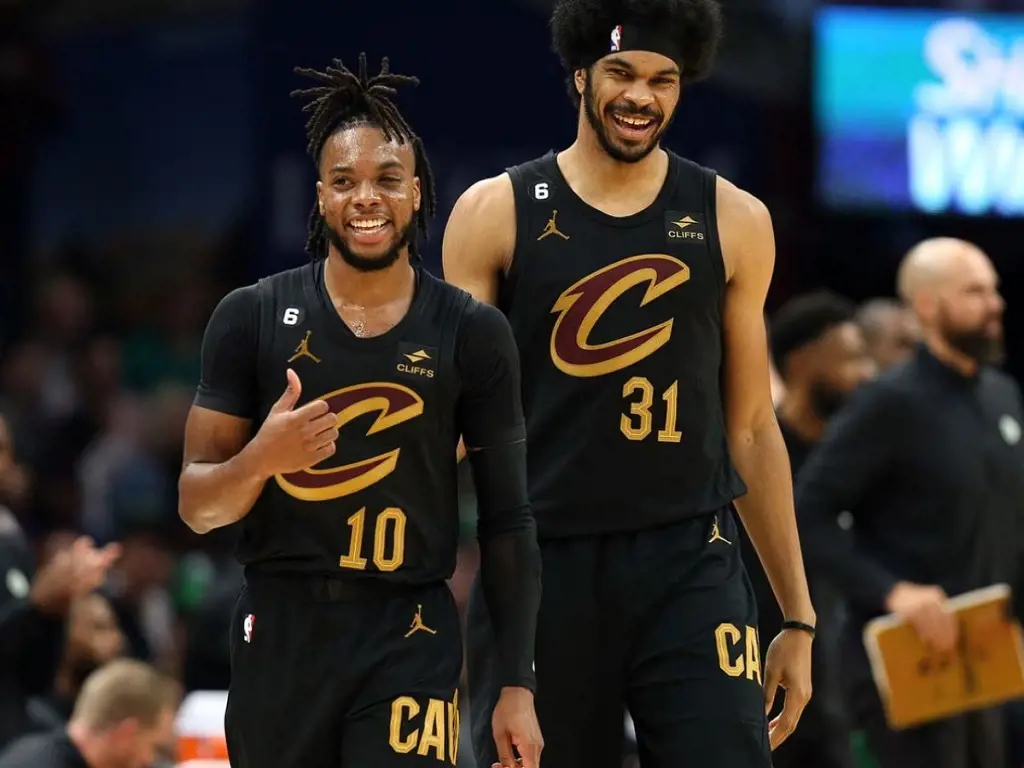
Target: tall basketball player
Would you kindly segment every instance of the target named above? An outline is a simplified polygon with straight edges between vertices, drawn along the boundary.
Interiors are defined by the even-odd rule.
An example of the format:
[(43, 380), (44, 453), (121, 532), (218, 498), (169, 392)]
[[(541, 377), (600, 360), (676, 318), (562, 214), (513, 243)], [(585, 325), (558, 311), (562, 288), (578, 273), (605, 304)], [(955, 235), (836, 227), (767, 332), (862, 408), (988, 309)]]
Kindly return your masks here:
[[(684, 86), (708, 73), (720, 33), (720, 8), (714, 0), (559, 0), (552, 21), (554, 44), (566, 67), (578, 121), (577, 139), (569, 148), (525, 163), (474, 185), (459, 200), (448, 223), (443, 249), (446, 278), (507, 313), (519, 345), (527, 426), (529, 490), (541, 540), (544, 583), (536, 642), (537, 712), (545, 739), (545, 762), (558, 768), (619, 766), (624, 706), (632, 714), (644, 768), (713, 765), (728, 768), (768, 768), (771, 748), (792, 732), (810, 695), (810, 662), (815, 616), (808, 594), (794, 517), (790, 468), (770, 395), (764, 304), (775, 262), (771, 216), (760, 201), (712, 172), (661, 148), (661, 139), (677, 108)], [(493, 645), (482, 600), (472, 600), (469, 655), (474, 739), (480, 763), (512, 765), (513, 755), (492, 753), (489, 710), (499, 694), (491, 673)], [(734, 502), (762, 560), (786, 621), (761, 665), (755, 599), (738, 550)], [(764, 714), (780, 685), (786, 689), (785, 708), (770, 725)]]

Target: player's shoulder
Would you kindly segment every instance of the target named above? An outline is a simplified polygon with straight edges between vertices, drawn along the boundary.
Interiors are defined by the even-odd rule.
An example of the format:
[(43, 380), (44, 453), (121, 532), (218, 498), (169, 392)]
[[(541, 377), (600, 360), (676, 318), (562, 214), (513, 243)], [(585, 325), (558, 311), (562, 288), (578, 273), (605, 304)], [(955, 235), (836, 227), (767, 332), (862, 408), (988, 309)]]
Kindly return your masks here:
[(210, 321), (210, 327), (252, 327), (253, 320), (258, 316), (260, 300), (260, 290), (258, 282), (234, 288), (222, 297), (213, 311)]
[(425, 269), (421, 269), (422, 289), (429, 291), (428, 301), (450, 318), (452, 322), (462, 328), (474, 316), (478, 313), (480, 307), (488, 307), (501, 314), (497, 309), (477, 300), (467, 291), (433, 274)]
[(515, 196), (512, 181), (508, 171), (504, 173), (477, 181), (464, 191), (457, 200), (452, 212), (452, 218), (462, 216), (479, 224), (498, 220), (511, 211), (514, 215), (515, 205)]
[(554, 180), (553, 165), (556, 157), (554, 152), (549, 152), (544, 155), (510, 167), (500, 174), (477, 181), (464, 191), (457, 202), (456, 207), (460, 212), (494, 218), (510, 211), (514, 212), (518, 197), (527, 192), (533, 199), (544, 200), (550, 195), (549, 189)]
[[(274, 274), (260, 279), (256, 282), (233, 289), (222, 298), (214, 310), (210, 325), (253, 328), (259, 324), (264, 309), (269, 308), (274, 311), (281, 305), (292, 308), (288, 316), (298, 320), (304, 300), (303, 286), (305, 281), (309, 279), (313, 265), (308, 265)], [(285, 322), (291, 326), (296, 322)]]
[(770, 213), (766, 205), (759, 198), (720, 175), (715, 175), (715, 203), (718, 235), (727, 278), (730, 282), (739, 274), (752, 275), (754, 283), (761, 284), (770, 279), (774, 264), (774, 232)]
[(471, 339), (486, 338), (494, 333), (510, 327), (507, 318), (496, 306), (478, 300), (466, 291), (429, 273), (424, 270), (424, 280), (429, 280), (433, 303), (448, 310), (447, 315), (457, 327), (457, 335), (460, 345)]
[(256, 285), (258, 290), (270, 297), (275, 298), (283, 296), (289, 297), (294, 294), (303, 292), (305, 284), (314, 276), (318, 262), (310, 262), (291, 269), (281, 271), (261, 278)]
[(769, 210), (764, 202), (754, 194), (740, 187), (723, 176), (716, 174), (716, 205), (718, 216), (719, 228), (723, 229), (723, 221), (731, 226), (752, 227), (762, 226), (766, 223), (770, 226), (771, 217)]

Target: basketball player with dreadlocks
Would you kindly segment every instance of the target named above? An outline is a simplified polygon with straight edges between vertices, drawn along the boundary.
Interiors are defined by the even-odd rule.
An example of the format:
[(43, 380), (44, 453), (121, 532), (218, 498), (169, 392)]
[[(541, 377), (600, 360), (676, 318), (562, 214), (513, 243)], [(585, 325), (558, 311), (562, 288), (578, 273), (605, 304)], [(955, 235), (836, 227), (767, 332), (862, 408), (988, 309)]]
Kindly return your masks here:
[(536, 768), (542, 743), (533, 708), (533, 649), (539, 591), (539, 552), (525, 485), (525, 444), (516, 343), (500, 311), (433, 277), (416, 263), (416, 248), (435, 206), (434, 190), (423, 146), (394, 105), (397, 88), (416, 79), (389, 73), (386, 58), (381, 73), (369, 78), (364, 55), (355, 74), (336, 61), (324, 71), (296, 70), (319, 84), (293, 94), (307, 98), (309, 151), (319, 172), (308, 243), (313, 262), (236, 290), (223, 299), (210, 319), (203, 342), (201, 382), (187, 422), (179, 511), (196, 533), (236, 525), (245, 578), (231, 628), (232, 679), (225, 722), (231, 765), (247, 768), (413, 768), (455, 763), (459, 741), (457, 688), (462, 664), (460, 622), (445, 580), (454, 572), (458, 529), (455, 449), (461, 434), (466, 443), (479, 497), (479, 529), (484, 587), (500, 645), (502, 695), (496, 715), (505, 739), (518, 745), (527, 767)]
[[(720, 34), (720, 6), (715, 0), (557, 0), (551, 24), (555, 49), (563, 60), (578, 124), (575, 143), (471, 186), (454, 207), (442, 249), (447, 279), (505, 311), (520, 349), (528, 444), (530, 500), (538, 523), (544, 578), (536, 651), (537, 711), (546, 742), (545, 761), (558, 768), (598, 768), (620, 764), (624, 707), (632, 716), (643, 768), (768, 768), (771, 748), (791, 733), (810, 694), (810, 652), (815, 623), (796, 530), (789, 465), (770, 395), (764, 304), (773, 270), (774, 246), (770, 216), (762, 202), (710, 171), (660, 146), (686, 86), (709, 72)], [(762, 560), (786, 621), (761, 663), (754, 597), (738, 551), (734, 503)], [(478, 761), (487, 763), (490, 692), (489, 632), (474, 594), (469, 621), (469, 688)], [(765, 713), (779, 686), (786, 689), (784, 710), (769, 726)]]

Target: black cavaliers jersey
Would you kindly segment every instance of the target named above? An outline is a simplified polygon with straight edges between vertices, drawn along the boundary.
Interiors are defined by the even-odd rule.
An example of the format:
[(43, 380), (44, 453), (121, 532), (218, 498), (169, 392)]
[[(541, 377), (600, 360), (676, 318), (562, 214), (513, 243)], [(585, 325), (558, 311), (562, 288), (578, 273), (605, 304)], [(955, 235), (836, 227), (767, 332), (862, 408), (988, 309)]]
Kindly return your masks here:
[(511, 322), (521, 354), (523, 405), (527, 421), (530, 498), (541, 535), (551, 536), (649, 527), (721, 508), (746, 490), (728, 459), (721, 394), (722, 318), (725, 272), (717, 234), (715, 173), (670, 153), (667, 179), (654, 204), (633, 216), (613, 217), (586, 205), (563, 178), (553, 152), (545, 156), (509, 170), (515, 197), (517, 230), (515, 250), (508, 278), (502, 285), (499, 304)]
[[(323, 398), (336, 416), (340, 434), (335, 455), (314, 468), (271, 478), (250, 513), (240, 521), (239, 560), (265, 571), (314, 572), (420, 583), (446, 579), (454, 571), (458, 533), (456, 448), (459, 434), (456, 416), (463, 372), (458, 371), (460, 326), (475, 302), (465, 293), (419, 270), (417, 291), (406, 316), (384, 335), (358, 339), (338, 315), (324, 286), (322, 262), (271, 276), (246, 289), (249, 318), (240, 317), (237, 324), (251, 323), (256, 332), (235, 331), (233, 339), (213, 328), (228, 325), (216, 317), (229, 302), (227, 298), (211, 320), (204, 343), (204, 375), (195, 404), (252, 418), (255, 430), (284, 391), (289, 366), (299, 375), (302, 389), (298, 406)], [(233, 374), (216, 372), (229, 364), (238, 371), (231, 383), (218, 383)], [(240, 397), (230, 394), (245, 391), (247, 381), (253, 382), (250, 393)], [(252, 354), (245, 355), (246, 339), (254, 339)]]

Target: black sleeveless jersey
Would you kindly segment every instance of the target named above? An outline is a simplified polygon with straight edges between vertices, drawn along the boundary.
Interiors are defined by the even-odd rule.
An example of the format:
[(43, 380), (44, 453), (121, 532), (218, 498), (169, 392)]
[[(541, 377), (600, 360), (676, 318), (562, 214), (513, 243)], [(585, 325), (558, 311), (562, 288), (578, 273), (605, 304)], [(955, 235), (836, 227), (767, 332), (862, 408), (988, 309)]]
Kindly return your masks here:
[[(460, 388), (456, 360), (459, 325), (473, 300), (465, 293), (419, 270), (417, 291), (406, 316), (393, 329), (375, 338), (356, 338), (337, 313), (323, 283), (322, 262), (267, 277), (246, 291), (255, 291), (252, 322), (256, 329), (254, 387), (251, 399), (254, 425), (260, 425), (284, 390), (289, 366), (298, 374), (303, 389), (297, 406), (323, 398), (339, 421), (336, 455), (310, 469), (269, 479), (251, 512), (240, 521), (239, 561), (264, 571), (308, 572), (416, 583), (444, 580), (454, 572), (458, 534), (456, 445), (458, 441), (456, 411)], [(202, 384), (196, 404), (206, 405)]]
[(746, 490), (727, 453), (721, 392), (722, 318), (725, 272), (717, 234), (715, 173), (670, 153), (667, 179), (654, 204), (633, 216), (613, 217), (586, 205), (564, 180), (553, 153), (508, 170), (515, 194), (517, 235), (511, 269), (501, 288), (499, 304), (510, 320), (521, 353), (523, 405), (527, 421), (530, 498), (541, 536), (570, 535), (652, 527), (721, 508)]

